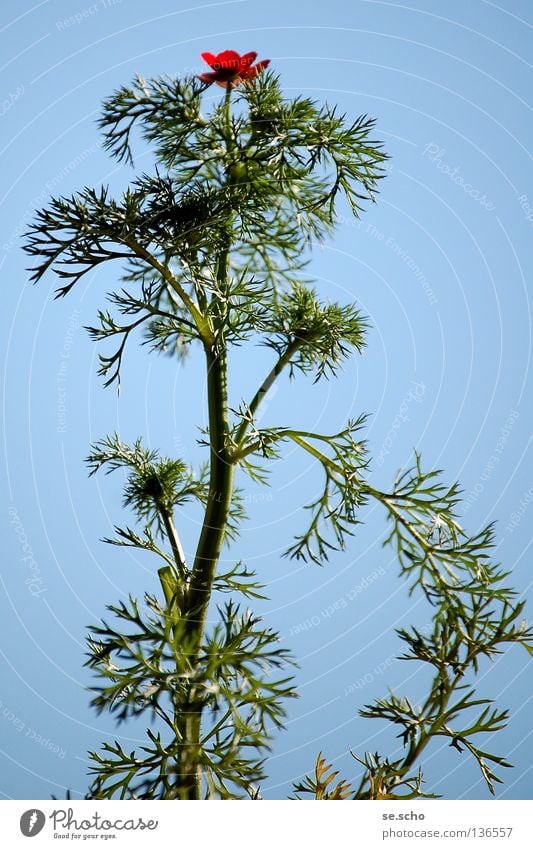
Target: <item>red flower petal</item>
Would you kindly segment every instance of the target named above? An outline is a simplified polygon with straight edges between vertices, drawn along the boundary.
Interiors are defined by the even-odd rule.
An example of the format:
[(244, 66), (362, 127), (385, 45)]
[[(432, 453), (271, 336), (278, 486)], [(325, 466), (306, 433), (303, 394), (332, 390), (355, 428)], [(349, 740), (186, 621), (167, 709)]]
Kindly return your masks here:
[(212, 67), (216, 63), (217, 59), (216, 55), (210, 52), (205, 52), (201, 54), (201, 58), (209, 65)]
[(262, 60), (255, 65), (249, 68), (243, 70), (239, 75), (242, 80), (247, 80), (255, 78), (258, 74), (262, 70), (267, 67), (271, 60)]
[(253, 78), (270, 63), (270, 59), (262, 60), (253, 66), (257, 54), (254, 50), (242, 55), (232, 50), (226, 50), (216, 54), (205, 52), (200, 55), (213, 70), (196, 76), (208, 85), (214, 82), (222, 88), (233, 87)]
[(217, 72), (208, 72), (197, 75), (198, 78), (205, 83), (210, 84), (217, 81)]
[(257, 52), (252, 51), (240, 57), (240, 68), (245, 69), (252, 65), (255, 60), (257, 56)]
[(224, 50), (215, 57), (215, 63), (210, 66), (217, 70), (227, 70), (225, 71), (233, 70), (237, 72), (239, 68), (241, 59), (240, 54), (232, 50)]

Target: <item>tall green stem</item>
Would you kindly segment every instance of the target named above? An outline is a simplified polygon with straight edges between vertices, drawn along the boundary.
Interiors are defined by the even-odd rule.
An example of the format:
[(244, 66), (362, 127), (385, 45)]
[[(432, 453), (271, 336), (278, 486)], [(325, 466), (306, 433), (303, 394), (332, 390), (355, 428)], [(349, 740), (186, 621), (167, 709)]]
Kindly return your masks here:
[[(211, 304), (215, 329), (214, 341), (204, 341), (207, 375), (210, 453), (209, 494), (203, 524), (192, 569), (186, 605), (186, 614), (191, 645), (192, 664), (200, 651), (206, 627), (209, 604), (216, 570), (226, 530), (232, 498), (235, 466), (230, 455), (230, 430), (227, 379), (227, 348), (224, 331), (227, 307), (224, 301), (224, 293), (227, 288), (231, 240), (230, 236), (217, 258), (217, 281), (222, 297)], [(201, 707), (192, 694), (190, 702), (181, 722), (183, 741), (180, 754), (180, 781), (179, 794), (181, 799), (200, 799), (202, 773), (198, 758), (201, 736)], [(227, 88), (225, 101), (226, 137), (227, 153), (231, 151), (233, 144), (230, 107), (231, 89)]]
[(198, 641), (203, 637), (211, 589), (217, 563), (219, 558), (228, 518), (233, 490), (234, 464), (228, 459), (229, 423), (227, 392), (227, 358), (225, 346), (218, 352), (206, 351), (208, 378), (209, 426), (210, 434), (210, 485), (207, 505), (192, 572), (188, 604), (188, 609), (191, 622), (191, 633), (195, 633)]
[[(189, 596), (188, 612), (191, 622), (191, 630), (199, 646), (204, 632), (213, 580), (221, 549), (229, 514), (233, 490), (234, 466), (230, 454), (229, 435), (230, 429), (228, 405), (227, 372), (227, 346), (224, 332), (227, 309), (227, 304), (224, 297), (227, 288), (231, 237), (229, 236), (218, 256), (216, 266), (217, 284), (222, 295), (213, 295), (212, 307), (215, 335), (214, 343), (205, 345), (207, 373), (209, 428), (210, 440), (210, 482), (207, 508), (193, 566)], [(224, 104), (226, 132), (226, 148), (229, 159), (234, 143), (231, 121), (231, 87), (227, 86)], [(231, 178), (228, 178), (228, 190), (232, 187)]]

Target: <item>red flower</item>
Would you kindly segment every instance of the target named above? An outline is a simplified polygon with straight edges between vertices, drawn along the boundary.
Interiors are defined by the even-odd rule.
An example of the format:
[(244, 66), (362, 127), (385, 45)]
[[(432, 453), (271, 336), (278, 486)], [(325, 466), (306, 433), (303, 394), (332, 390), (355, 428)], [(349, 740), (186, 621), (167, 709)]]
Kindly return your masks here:
[(208, 84), (215, 83), (224, 88), (233, 87), (242, 82), (252, 79), (270, 63), (269, 59), (260, 61), (253, 65), (257, 55), (256, 51), (242, 55), (232, 50), (226, 50), (216, 55), (206, 51), (201, 55), (205, 62), (212, 68), (212, 72), (203, 73), (198, 75), (199, 79)]

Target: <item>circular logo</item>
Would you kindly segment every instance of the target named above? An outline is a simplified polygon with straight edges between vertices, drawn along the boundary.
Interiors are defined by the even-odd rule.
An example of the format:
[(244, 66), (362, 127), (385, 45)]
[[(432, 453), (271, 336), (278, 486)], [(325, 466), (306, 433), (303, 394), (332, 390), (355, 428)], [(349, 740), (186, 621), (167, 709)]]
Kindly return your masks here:
[(35, 809), (30, 809), (23, 813), (20, 819), (20, 829), (23, 835), (27, 837), (33, 837), (40, 833), (44, 826), (46, 821), (45, 815), (41, 810)]

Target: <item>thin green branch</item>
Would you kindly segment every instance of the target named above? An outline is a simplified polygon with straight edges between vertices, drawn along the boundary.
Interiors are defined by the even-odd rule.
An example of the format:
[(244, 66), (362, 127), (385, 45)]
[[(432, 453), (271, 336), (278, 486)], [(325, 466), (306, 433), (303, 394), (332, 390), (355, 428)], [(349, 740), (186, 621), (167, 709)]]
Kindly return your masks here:
[(124, 243), (133, 250), (136, 256), (145, 260), (156, 270), (157, 270), (176, 293), (187, 308), (193, 319), (204, 344), (209, 345), (213, 343), (213, 334), (208, 321), (195, 303), (172, 273), (168, 267), (162, 264), (148, 251), (134, 239), (131, 235), (124, 236)]
[(181, 580), (186, 582), (188, 577), (188, 572), (185, 555), (179, 536), (174, 524), (171, 512), (164, 506), (159, 505), (159, 508), (170, 545), (172, 550), (175, 563)]
[[(301, 340), (295, 340), (288, 344), (284, 352), (279, 358), (267, 375), (256, 392), (247, 408), (249, 415), (252, 420), (261, 404), (274, 384), (276, 380), (290, 363), (291, 359), (301, 343)], [(234, 437), (235, 445), (234, 454), (235, 460), (241, 459), (252, 452), (249, 446), (245, 447), (244, 442), (247, 431), (250, 426), (250, 420), (243, 419), (236, 432)]]

